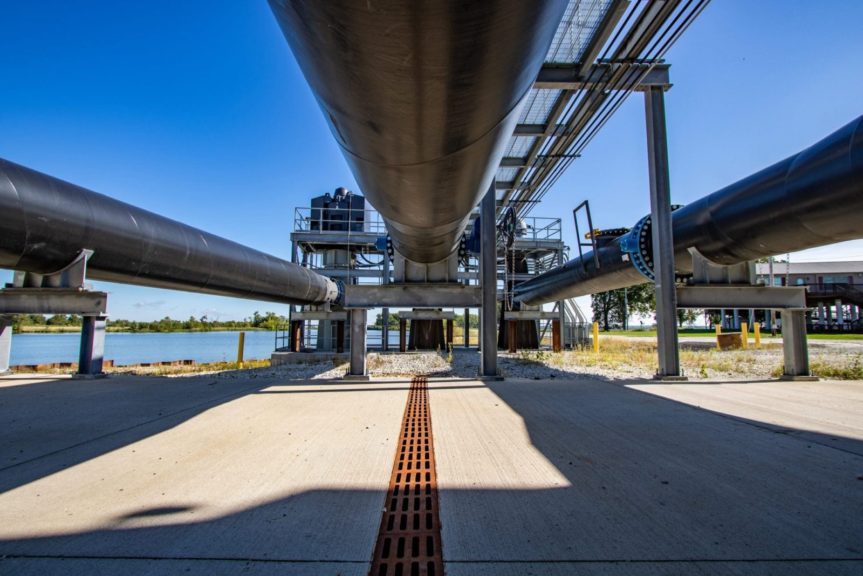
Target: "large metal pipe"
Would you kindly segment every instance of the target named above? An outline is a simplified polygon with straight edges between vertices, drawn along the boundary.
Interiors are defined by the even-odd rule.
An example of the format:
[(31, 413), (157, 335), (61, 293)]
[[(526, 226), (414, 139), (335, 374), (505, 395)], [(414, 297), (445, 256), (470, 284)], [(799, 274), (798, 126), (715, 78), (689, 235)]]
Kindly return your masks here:
[[(676, 269), (679, 274), (692, 273), (692, 259), (688, 249), (695, 248), (703, 256), (718, 264), (727, 265), (863, 237), (863, 115), (805, 150), (729, 186), (675, 211), (672, 217)], [(596, 251), (596, 263), (592, 252), (516, 287), (516, 299), (533, 305), (640, 284), (649, 280), (652, 273), (650, 221), (645, 217), (626, 235), (601, 242)]]
[(102, 280), (284, 303), (305, 304), (330, 302), (338, 300), (340, 289), (335, 282), (308, 269), (228, 240), (5, 160), (0, 159), (0, 267), (41, 274), (53, 273), (72, 263), (84, 248), (94, 251), (88, 262), (88, 277)]
[(518, 117), (521, 104), (533, 84), (567, 4), (566, 0), (485, 0), (481, 2), (386, 0), (359, 2), (352, 0), (270, 0), (270, 5), (360, 187), (385, 220), (395, 248), (410, 260), (425, 263), (441, 261), (455, 250), (470, 213), (490, 184)]

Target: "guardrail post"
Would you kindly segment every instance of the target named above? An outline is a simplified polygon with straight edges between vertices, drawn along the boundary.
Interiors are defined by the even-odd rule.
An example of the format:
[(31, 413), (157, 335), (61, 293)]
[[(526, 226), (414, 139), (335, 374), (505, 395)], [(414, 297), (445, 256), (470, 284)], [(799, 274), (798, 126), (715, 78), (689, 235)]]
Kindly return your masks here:
[(238, 368), (242, 368), (244, 361), (244, 350), (245, 332), (241, 331), (238, 336), (237, 361), (236, 361)]

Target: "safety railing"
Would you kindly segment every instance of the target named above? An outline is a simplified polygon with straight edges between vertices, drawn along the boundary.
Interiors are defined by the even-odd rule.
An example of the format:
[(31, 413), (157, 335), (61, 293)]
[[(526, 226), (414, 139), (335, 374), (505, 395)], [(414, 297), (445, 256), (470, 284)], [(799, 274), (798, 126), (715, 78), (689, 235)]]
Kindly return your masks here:
[(304, 207), (296, 207), (294, 213), (294, 232), (330, 232), (343, 234), (352, 232), (363, 233), (373, 233), (381, 235), (386, 235), (386, 227), (383, 220), (378, 212), (373, 210), (347, 209), (336, 209)]

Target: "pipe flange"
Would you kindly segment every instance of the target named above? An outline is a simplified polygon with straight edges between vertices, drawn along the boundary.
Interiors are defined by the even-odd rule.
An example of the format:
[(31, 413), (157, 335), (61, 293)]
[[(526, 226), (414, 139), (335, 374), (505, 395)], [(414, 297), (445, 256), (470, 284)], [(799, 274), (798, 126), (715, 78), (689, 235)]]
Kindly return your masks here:
[[(648, 214), (637, 223), (627, 235), (620, 237), (620, 246), (622, 251), (629, 255), (634, 266), (648, 281), (655, 282), (652, 239), (652, 226), (651, 215)], [(673, 213), (683, 205), (671, 205), (670, 209)]]
[(651, 217), (648, 215), (639, 220), (630, 232), (620, 238), (620, 245), (621, 249), (624, 253), (628, 254), (633, 265), (648, 281), (655, 282), (655, 275), (653, 270), (652, 249), (651, 224)]

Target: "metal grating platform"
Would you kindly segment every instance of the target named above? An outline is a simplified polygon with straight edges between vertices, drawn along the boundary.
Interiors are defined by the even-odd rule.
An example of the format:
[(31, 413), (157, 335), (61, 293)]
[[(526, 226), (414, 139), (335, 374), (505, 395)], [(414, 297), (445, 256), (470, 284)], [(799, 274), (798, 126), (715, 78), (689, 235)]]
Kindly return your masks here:
[(427, 381), (426, 377), (415, 377), (411, 384), (377, 542), (375, 547), (370, 574), (374, 576), (443, 576), (437, 484)]

